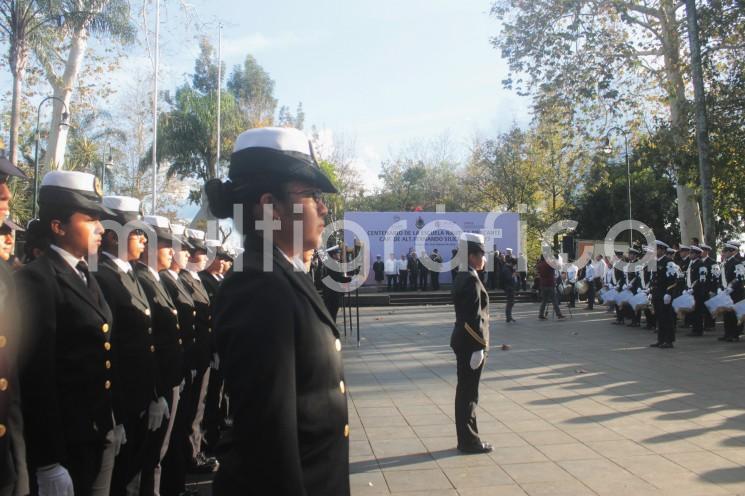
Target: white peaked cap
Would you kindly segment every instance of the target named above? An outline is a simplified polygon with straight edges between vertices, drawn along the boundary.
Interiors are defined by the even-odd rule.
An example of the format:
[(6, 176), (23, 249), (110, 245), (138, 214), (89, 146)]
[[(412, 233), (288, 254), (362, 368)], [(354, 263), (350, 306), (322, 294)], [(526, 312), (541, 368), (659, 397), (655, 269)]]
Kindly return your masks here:
[(730, 240), (730, 241), (725, 242), (724, 246), (725, 248), (729, 248), (735, 250), (739, 250), (741, 245), (742, 244), (738, 241), (734, 240)]
[(485, 238), (483, 235), (475, 233), (463, 232), (460, 237), (460, 240), (473, 243), (484, 244)]
[(171, 225), (169, 219), (165, 217), (161, 216), (149, 215), (143, 216), (143, 221), (147, 224), (151, 226), (163, 229), (170, 229)]
[(186, 228), (185, 231), (186, 236), (193, 239), (198, 240), (204, 240), (205, 238), (205, 232), (201, 230)]
[(301, 153), (310, 156), (311, 152), (310, 146), (308, 138), (302, 131), (292, 128), (266, 127), (247, 130), (239, 135), (236, 139), (233, 152), (237, 152), (247, 148), (267, 148), (279, 151)]
[(670, 246), (666, 243), (665, 242), (660, 240), (656, 240), (655, 242), (658, 247), (662, 247), (668, 249), (670, 249)]
[(209, 239), (205, 240), (205, 246), (209, 248), (211, 247), (214, 248), (220, 247), (223, 245), (217, 240), (212, 239)]
[(690, 250), (691, 248), (691, 246), (682, 244), (679, 245), (679, 250)]
[(171, 224), (171, 230), (173, 234), (180, 235), (178, 236), (184, 235), (186, 229), (184, 225), (182, 224)]
[(104, 196), (101, 201), (105, 207), (121, 212), (125, 212), (140, 213), (140, 200), (136, 198), (125, 196)]
[(96, 177), (92, 174), (76, 171), (51, 171), (44, 176), (42, 180), (41, 187), (49, 186), (75, 190), (93, 193), (97, 193), (96, 186)]

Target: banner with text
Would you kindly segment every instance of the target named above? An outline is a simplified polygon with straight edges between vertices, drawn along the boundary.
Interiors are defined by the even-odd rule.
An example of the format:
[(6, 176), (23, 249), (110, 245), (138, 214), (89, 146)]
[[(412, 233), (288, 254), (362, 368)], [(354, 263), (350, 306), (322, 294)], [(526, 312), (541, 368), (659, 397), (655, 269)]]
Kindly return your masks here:
[[(420, 256), (423, 249), (430, 256), (436, 248), (445, 263), (453, 258), (452, 251), (458, 247), (458, 231), (483, 234), (486, 239), (486, 247), (488, 251), (497, 250), (503, 253), (510, 247), (516, 257), (521, 250), (519, 243), (519, 214), (510, 212), (494, 213), (469, 212), (346, 212), (344, 222), (352, 222), (359, 226), (355, 230), (366, 232), (369, 242), (370, 264), (374, 263), (379, 254), (384, 261), (392, 254), (398, 259), (413, 250)], [(345, 232), (345, 243), (352, 246), (356, 238), (349, 228)], [(440, 273), (440, 282), (451, 282), (451, 274), (448, 272)], [(374, 274), (371, 268), (366, 284), (374, 283)]]

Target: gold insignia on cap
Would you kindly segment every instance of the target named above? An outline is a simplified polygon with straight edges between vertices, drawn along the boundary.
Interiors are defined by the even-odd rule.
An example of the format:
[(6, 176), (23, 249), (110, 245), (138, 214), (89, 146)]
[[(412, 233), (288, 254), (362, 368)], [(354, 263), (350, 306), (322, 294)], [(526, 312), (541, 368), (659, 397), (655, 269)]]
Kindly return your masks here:
[(103, 197), (103, 190), (102, 185), (98, 177), (94, 177), (94, 191), (98, 197)]

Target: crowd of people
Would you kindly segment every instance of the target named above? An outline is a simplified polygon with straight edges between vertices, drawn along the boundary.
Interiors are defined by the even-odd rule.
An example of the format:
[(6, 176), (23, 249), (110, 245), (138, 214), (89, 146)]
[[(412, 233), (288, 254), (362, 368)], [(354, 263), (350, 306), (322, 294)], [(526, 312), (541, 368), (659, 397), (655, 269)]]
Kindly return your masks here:
[[(2, 473), (2, 494), (79, 495), (180, 495), (186, 493), (186, 473), (210, 473), (219, 469), (214, 454), (221, 431), (231, 423), (212, 331), (212, 308), (218, 290), (236, 255), (215, 240), (206, 239), (204, 231), (186, 228), (160, 216), (142, 216), (138, 199), (121, 196), (101, 196), (96, 177), (82, 172), (54, 171), (43, 177), (39, 193), (39, 218), (28, 224), (22, 258), (14, 256), (14, 235), (24, 229), (8, 220), (0, 228), (0, 283), (3, 288), (0, 340), (0, 396), (0, 442), (15, 478)], [(0, 204), (9, 200), (8, 177), (26, 178), (21, 171), (2, 159)]]
[(568, 308), (573, 308), (578, 298), (587, 301), (587, 309), (592, 310), (596, 303), (604, 303), (616, 316), (615, 324), (640, 328), (643, 316), (646, 329), (657, 331), (657, 340), (652, 347), (673, 348), (677, 328), (690, 328), (688, 336), (699, 337), (715, 330), (716, 318), (722, 318), (724, 332), (718, 339), (725, 342), (737, 342), (744, 331), (742, 313), (736, 305), (745, 299), (745, 260), (740, 253), (741, 243), (735, 239), (723, 243), (720, 257), (716, 257), (711, 247), (694, 239), (690, 245), (676, 244), (672, 247), (659, 239), (654, 246), (633, 246), (627, 252), (615, 251), (613, 259), (598, 255), (580, 268), (571, 260), (564, 264), (560, 258), (548, 260), (542, 255), (536, 267), (536, 287), (542, 300), (538, 319), (547, 320), (547, 307), (551, 305), (558, 320), (565, 318), (560, 307), (560, 299), (566, 299)]

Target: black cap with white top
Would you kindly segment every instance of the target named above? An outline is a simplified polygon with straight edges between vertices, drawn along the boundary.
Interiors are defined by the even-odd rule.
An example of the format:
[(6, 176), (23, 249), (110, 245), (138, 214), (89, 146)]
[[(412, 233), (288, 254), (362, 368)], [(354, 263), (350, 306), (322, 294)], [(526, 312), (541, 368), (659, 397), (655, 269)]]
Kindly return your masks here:
[(102, 199), (102, 204), (114, 212), (114, 215), (109, 217), (112, 220), (125, 224), (132, 221), (138, 220), (142, 220), (141, 203), (139, 199), (133, 197), (123, 196), (104, 196)]
[(159, 241), (174, 241), (174, 237), (171, 231), (171, 225), (169, 219), (163, 216), (147, 215), (141, 220), (146, 224), (155, 232)]
[(116, 214), (101, 203), (102, 197), (102, 192), (99, 180), (92, 174), (75, 171), (53, 171), (46, 174), (42, 181), (39, 193), (39, 202), (41, 217), (43, 217), (45, 211), (50, 213), (59, 208), (67, 208), (77, 211), (100, 216), (112, 216)]

